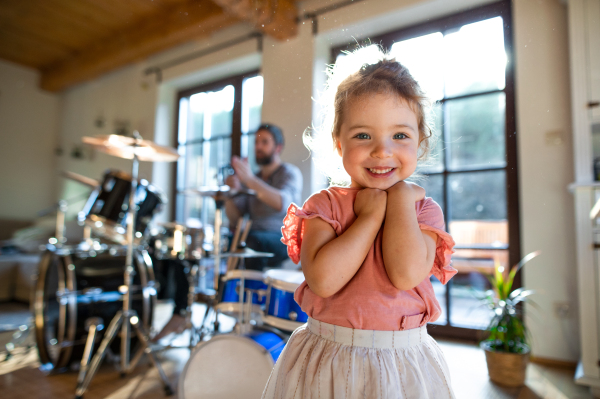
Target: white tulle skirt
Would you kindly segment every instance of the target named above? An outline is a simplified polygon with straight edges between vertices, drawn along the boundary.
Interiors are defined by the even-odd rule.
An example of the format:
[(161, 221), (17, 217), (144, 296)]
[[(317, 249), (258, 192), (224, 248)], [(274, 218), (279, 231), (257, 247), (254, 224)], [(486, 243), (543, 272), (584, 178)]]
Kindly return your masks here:
[(433, 338), (428, 334), (425, 326), (405, 331), (378, 331), (353, 329), (320, 322), (310, 318), (308, 323), (295, 330), (275, 366), (263, 393), (263, 398), (291, 399), (296, 398), (332, 399), (369, 398), (436, 399), (455, 398), (451, 386), (448, 368), (441, 350)]

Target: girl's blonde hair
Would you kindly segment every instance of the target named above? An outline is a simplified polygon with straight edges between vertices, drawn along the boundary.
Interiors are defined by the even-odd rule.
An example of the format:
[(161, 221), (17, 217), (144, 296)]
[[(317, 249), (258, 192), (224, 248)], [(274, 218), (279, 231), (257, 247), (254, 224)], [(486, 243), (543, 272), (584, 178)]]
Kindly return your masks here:
[[(323, 122), (318, 128), (308, 129), (304, 132), (303, 140), (305, 145), (311, 152), (317, 165), (325, 174), (329, 178), (330, 184), (341, 185), (348, 185), (350, 180), (335, 149), (340, 132), (341, 127), (349, 102), (365, 95), (374, 94), (387, 94), (396, 95), (407, 102), (417, 117), (419, 133), (419, 142), (418, 161), (426, 160), (433, 145), (432, 124), (430, 117), (431, 104), (427, 97), (410, 73), (407, 68), (380, 50), (375, 52), (376, 62), (369, 64), (364, 64), (365, 47), (347, 55), (327, 69), (328, 77), (327, 86), (320, 99), (323, 107)], [(328, 150), (335, 152), (333, 156)]]

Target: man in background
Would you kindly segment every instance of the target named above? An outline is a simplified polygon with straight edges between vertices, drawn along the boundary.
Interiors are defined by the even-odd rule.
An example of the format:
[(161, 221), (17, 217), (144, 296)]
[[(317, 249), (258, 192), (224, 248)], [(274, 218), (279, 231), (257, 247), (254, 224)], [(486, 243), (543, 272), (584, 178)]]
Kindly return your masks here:
[[(287, 248), (281, 241), (281, 230), (288, 206), (292, 202), (300, 204), (303, 180), (300, 170), (295, 166), (281, 161), (280, 154), (284, 146), (284, 139), (281, 129), (271, 124), (263, 124), (257, 130), (255, 140), (255, 156), (259, 169), (258, 174), (253, 172), (247, 160), (233, 156), (231, 163), (235, 173), (227, 178), (226, 183), (235, 190), (248, 189), (253, 190), (255, 194), (250, 195), (241, 193), (227, 200), (225, 209), (231, 225), (236, 227), (238, 218), (248, 214), (252, 222), (251, 230), (246, 241), (246, 246), (256, 251), (272, 253), (276, 256), (269, 258), (245, 258), (245, 269), (262, 270), (266, 267), (280, 267), (282, 262), (288, 259)], [(175, 285), (175, 307), (172, 317), (157, 335), (153, 338), (155, 342), (171, 333), (183, 331), (186, 327), (186, 314), (188, 283), (181, 264), (177, 260), (163, 261), (161, 267), (165, 270), (163, 275), (172, 269)]]
[(235, 173), (227, 178), (226, 183), (236, 191), (245, 188), (255, 191), (255, 196), (241, 193), (227, 201), (225, 210), (232, 226), (236, 226), (238, 219), (248, 213), (252, 223), (251, 230), (246, 241), (247, 247), (256, 251), (274, 253), (274, 258), (250, 258), (245, 260), (245, 269), (262, 270), (266, 267), (280, 267), (282, 262), (288, 258), (287, 248), (281, 241), (281, 230), (288, 206), (292, 203), (300, 204), (303, 181), (302, 174), (296, 166), (281, 161), (280, 156), (285, 144), (283, 134), (280, 128), (271, 124), (262, 124), (257, 130), (255, 137), (255, 156), (259, 171), (254, 174), (247, 160), (234, 156), (231, 163)]

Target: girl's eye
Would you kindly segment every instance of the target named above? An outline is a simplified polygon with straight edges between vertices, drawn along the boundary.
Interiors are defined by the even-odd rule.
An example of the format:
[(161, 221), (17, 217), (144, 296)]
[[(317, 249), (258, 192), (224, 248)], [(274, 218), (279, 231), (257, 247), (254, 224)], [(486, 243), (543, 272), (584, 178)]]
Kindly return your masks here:
[(364, 133), (360, 133), (356, 135), (355, 138), (362, 139), (368, 139), (371, 137), (368, 134)]
[(404, 139), (409, 137), (406, 134), (402, 133), (398, 133), (394, 135), (394, 139)]

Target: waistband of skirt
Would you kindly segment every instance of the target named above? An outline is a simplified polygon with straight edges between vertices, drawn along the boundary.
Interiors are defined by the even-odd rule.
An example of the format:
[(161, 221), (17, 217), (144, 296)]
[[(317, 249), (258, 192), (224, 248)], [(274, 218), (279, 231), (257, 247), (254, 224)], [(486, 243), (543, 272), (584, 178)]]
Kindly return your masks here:
[(425, 325), (416, 328), (400, 331), (390, 331), (368, 330), (355, 329), (331, 324), (319, 321), (309, 317), (307, 324), (307, 328), (314, 334), (319, 336), (327, 340), (348, 346), (385, 349), (399, 349), (406, 348), (420, 344), (425, 340), (430, 338)]

